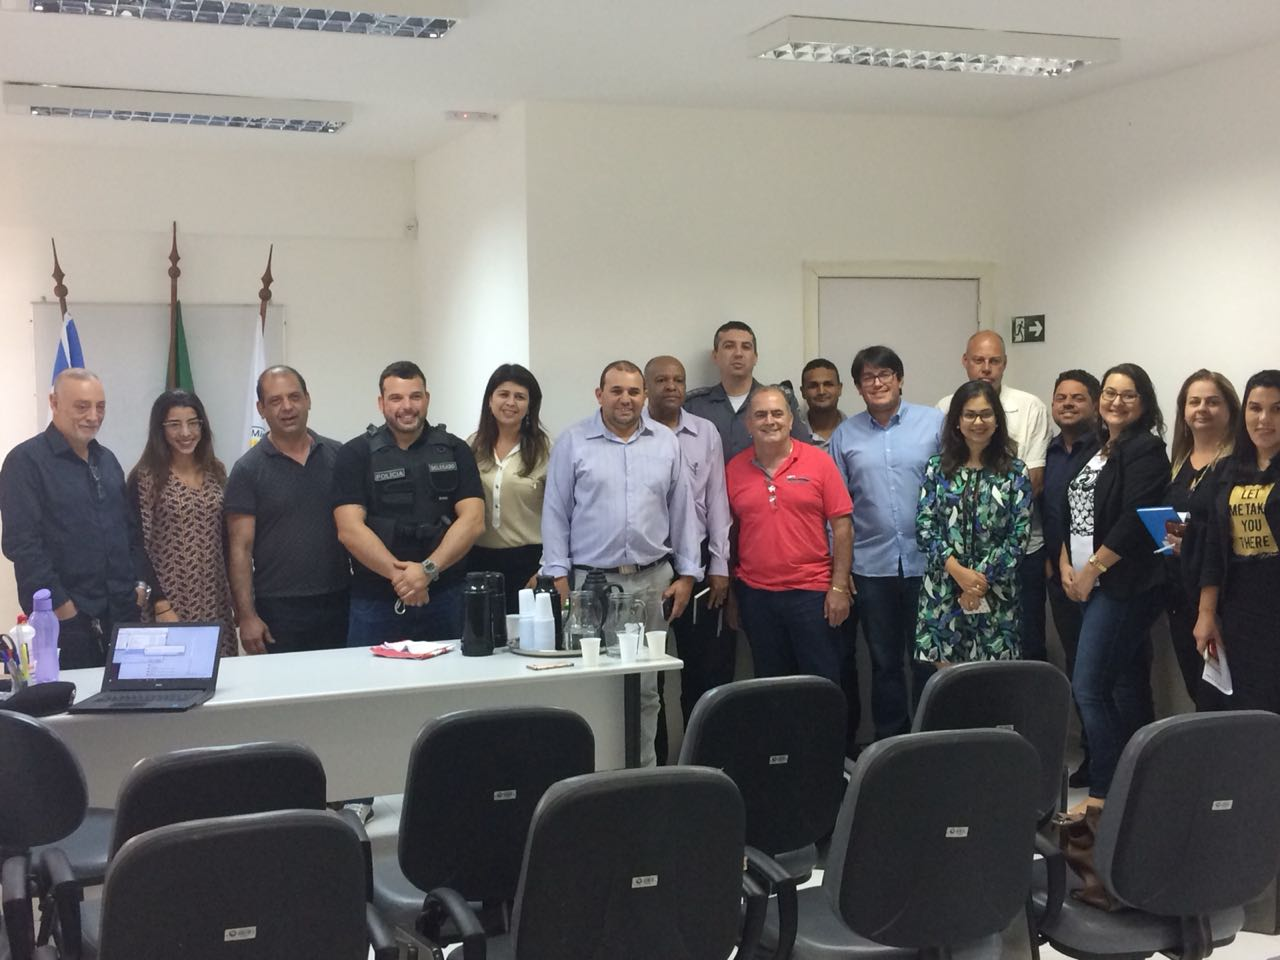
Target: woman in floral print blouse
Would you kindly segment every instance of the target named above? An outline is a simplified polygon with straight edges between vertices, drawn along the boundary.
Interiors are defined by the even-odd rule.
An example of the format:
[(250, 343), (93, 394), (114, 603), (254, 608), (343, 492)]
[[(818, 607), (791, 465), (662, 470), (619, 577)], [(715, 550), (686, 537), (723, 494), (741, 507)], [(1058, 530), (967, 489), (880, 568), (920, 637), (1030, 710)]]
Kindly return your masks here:
[(918, 659), (940, 665), (977, 660), (1017, 659), (1020, 655), (1018, 565), (1028, 541), (1033, 490), (1024, 463), (1016, 457), (1016, 445), (1008, 436), (1005, 415), (994, 387), (982, 380), (967, 382), (953, 396), (943, 428), (941, 453), (931, 458), (926, 467), (917, 516), (917, 540), (927, 559), (918, 606), (916, 653)]

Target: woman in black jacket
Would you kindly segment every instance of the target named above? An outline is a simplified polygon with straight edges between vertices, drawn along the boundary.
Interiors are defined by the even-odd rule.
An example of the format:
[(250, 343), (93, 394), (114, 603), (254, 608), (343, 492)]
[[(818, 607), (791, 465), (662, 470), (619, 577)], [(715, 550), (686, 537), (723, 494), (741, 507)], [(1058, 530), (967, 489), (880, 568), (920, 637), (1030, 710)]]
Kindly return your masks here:
[(1226, 650), (1234, 691), (1226, 705), (1232, 709), (1264, 709), (1280, 713), (1280, 646), (1277, 623), (1280, 612), (1280, 474), (1280, 370), (1264, 370), (1251, 377), (1244, 391), (1244, 408), (1232, 458), (1217, 497), (1202, 566), (1202, 586), (1195, 634), (1198, 650), (1216, 657)]
[(1061, 582), (1067, 596), (1083, 604), (1083, 617), (1072, 681), (1075, 696), (1089, 744), (1089, 805), (1103, 805), (1119, 756), (1132, 733), (1152, 719), (1150, 627), (1160, 611), (1163, 570), (1153, 542), (1137, 514), (1137, 508), (1161, 504), (1171, 469), (1163, 441), (1164, 422), (1149, 375), (1134, 363), (1113, 366), (1104, 376), (1099, 409), (1104, 443), (1096, 456), (1083, 466), (1068, 485), (1065, 512), (1069, 520), (1069, 535), (1060, 555)]

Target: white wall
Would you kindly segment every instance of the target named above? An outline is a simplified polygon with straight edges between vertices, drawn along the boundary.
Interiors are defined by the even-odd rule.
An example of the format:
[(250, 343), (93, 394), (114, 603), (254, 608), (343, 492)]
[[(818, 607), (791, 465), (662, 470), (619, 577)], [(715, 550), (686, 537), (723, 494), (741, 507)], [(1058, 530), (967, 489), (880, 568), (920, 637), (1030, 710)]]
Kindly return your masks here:
[(626, 358), (641, 364), (655, 353), (673, 353), (686, 361), (691, 386), (715, 381), (709, 355), (713, 330), (727, 319), (745, 320), (760, 339), (760, 380), (798, 379), (803, 362), (802, 265), (805, 261), (885, 260), (1002, 261), (1005, 256), (1008, 181), (1012, 165), (1009, 126), (1001, 121), (816, 115), (531, 103), (528, 114), (530, 350), (535, 373), (553, 388), (543, 411), (556, 429), (591, 412), (599, 370), (611, 359)]
[[(524, 107), (517, 105), (503, 110), (499, 122), (478, 124), (417, 162), (415, 172), (419, 235), (417, 258), (421, 316), (419, 361), (427, 375), (431, 396), (429, 418), (464, 438), (475, 430), (485, 385), (494, 368), (503, 362), (529, 363), (528, 270)], [(544, 391), (554, 386), (540, 379)]]
[(1202, 365), (1225, 372), (1241, 390), (1248, 375), (1263, 367), (1280, 367), (1280, 117), (1258, 99), (1280, 86), (1279, 44), (1025, 117), (1014, 126), (1020, 157), (1009, 203), (1015, 215), (1006, 271), (1008, 314), (1046, 313), (1048, 344), (1012, 348), (1010, 380), (1046, 395), (1058, 370), (1081, 365), (1100, 374), (1116, 361), (1138, 361), (1152, 375), (1166, 418), (1173, 417), (1177, 391), (1185, 376)]
[[(296, 156), (187, 154), (8, 144), (0, 145), (0, 350), (6, 374), (0, 380), (0, 450), (5, 451), (35, 432), (36, 392), (47, 388), (33, 381), (31, 302), (52, 295), (50, 236), (56, 237), (73, 311), (75, 302), (168, 303), (169, 222), (178, 220), (182, 275), (179, 294), (185, 302), (242, 303), (255, 301), (269, 245), (275, 242), (273, 302), (285, 308), (288, 359), (306, 375), (314, 401), (312, 423), (318, 430), (346, 439), (376, 415), (376, 378), (394, 342), (415, 344), (416, 285), (413, 276), (413, 240), (404, 228), (415, 212), (411, 163), (363, 159), (312, 159)], [(0, 624), (15, 596), (11, 565), (0, 561)]]

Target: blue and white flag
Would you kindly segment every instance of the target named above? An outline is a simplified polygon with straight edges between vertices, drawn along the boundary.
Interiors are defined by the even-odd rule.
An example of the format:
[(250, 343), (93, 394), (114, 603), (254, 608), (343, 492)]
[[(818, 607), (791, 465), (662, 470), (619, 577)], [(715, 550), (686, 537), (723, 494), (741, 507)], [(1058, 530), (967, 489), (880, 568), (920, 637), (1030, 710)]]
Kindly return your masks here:
[(60, 338), (54, 360), (51, 382), (55, 380), (62, 371), (69, 368), (83, 368), (85, 365), (79, 337), (73, 318), (69, 314), (64, 317)]
[(250, 366), (244, 429), (242, 434), (243, 450), (247, 451), (257, 444), (267, 433), (267, 426), (257, 407), (257, 385), (259, 376), (266, 367), (263, 322), (256, 315), (253, 320), (254, 326), (254, 342)]

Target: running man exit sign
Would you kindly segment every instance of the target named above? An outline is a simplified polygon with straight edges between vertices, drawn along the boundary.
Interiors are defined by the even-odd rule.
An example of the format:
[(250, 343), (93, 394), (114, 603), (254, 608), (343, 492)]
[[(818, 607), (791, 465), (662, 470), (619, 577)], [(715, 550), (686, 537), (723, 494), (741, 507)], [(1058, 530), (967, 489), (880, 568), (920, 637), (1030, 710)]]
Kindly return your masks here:
[(1045, 342), (1045, 315), (1029, 315), (1012, 317), (1012, 343), (1040, 343)]

